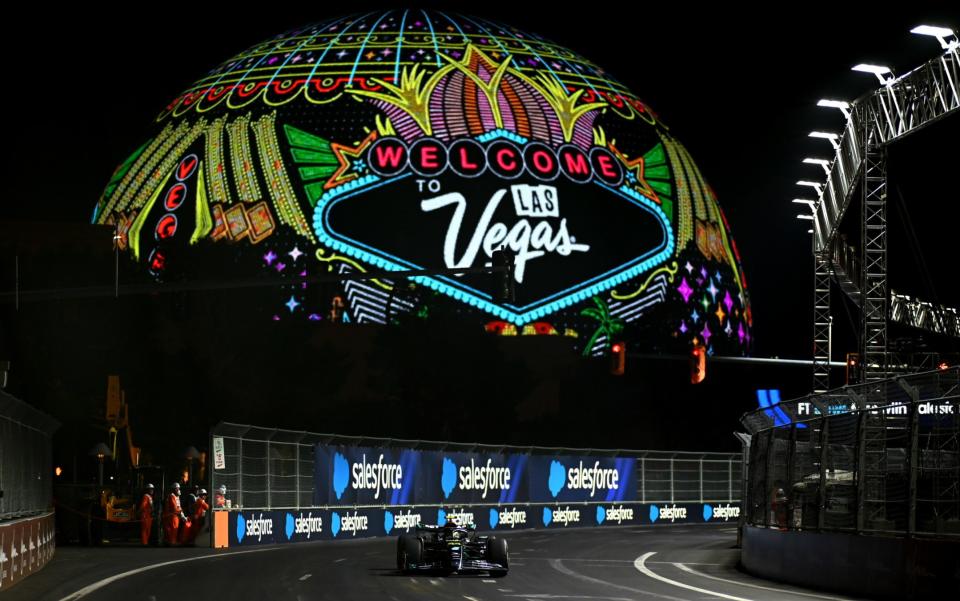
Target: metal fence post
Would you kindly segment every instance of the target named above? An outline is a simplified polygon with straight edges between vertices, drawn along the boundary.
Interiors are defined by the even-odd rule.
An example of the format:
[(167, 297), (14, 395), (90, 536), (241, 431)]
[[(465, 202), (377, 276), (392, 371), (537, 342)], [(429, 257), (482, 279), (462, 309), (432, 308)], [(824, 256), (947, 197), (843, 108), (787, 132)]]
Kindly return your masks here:
[(646, 488), (645, 467), (645, 463), (646, 457), (641, 457), (641, 502), (646, 504)]
[(916, 531), (917, 490), (917, 482), (919, 467), (919, 411), (920, 403), (915, 402), (911, 404), (911, 410), (909, 415), (910, 425), (910, 453), (908, 503), (907, 530), (906, 535), (911, 538)]
[(699, 466), (699, 501), (701, 504), (704, 502), (703, 487), (703, 458), (701, 457), (698, 462)]
[(675, 502), (674, 491), (674, 459), (672, 456), (670, 459), (670, 502), (673, 503)]
[(867, 486), (865, 485), (866, 460), (866, 441), (867, 423), (869, 411), (860, 411), (857, 421), (858, 433), (857, 431), (856, 479), (855, 483), (857, 503), (856, 508), (856, 534), (862, 533), (866, 525), (866, 506)]
[(299, 442), (295, 444), (295, 474), (296, 488), (295, 486), (296, 494), (296, 506), (297, 510), (300, 510), (300, 462), (300, 444)]
[(818, 530), (823, 530), (825, 523), (826, 491), (826, 463), (828, 459), (828, 441), (829, 420), (825, 415), (821, 420), (820, 444), (821, 444), (819, 461), (820, 461), (819, 469), (818, 508), (817, 526)]
[(243, 473), (244, 469), (243, 456), (243, 440), (242, 435), (237, 438), (238, 458), (237, 463), (238, 467), (237, 476), (237, 505), (243, 508)]
[(266, 442), (265, 464), (266, 492), (266, 501), (267, 509), (272, 509), (272, 487), (270, 475), (271, 474), (270, 463), (270, 442), (268, 439)]
[(728, 460), (728, 502), (733, 502), (733, 475), (732, 471), (733, 459), (732, 455)]

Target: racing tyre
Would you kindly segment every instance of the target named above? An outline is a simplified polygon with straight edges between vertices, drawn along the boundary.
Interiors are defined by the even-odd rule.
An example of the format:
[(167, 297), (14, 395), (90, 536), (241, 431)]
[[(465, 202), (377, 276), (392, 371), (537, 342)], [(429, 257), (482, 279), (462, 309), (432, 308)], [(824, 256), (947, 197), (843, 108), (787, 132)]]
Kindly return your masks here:
[(411, 564), (419, 564), (422, 560), (422, 556), (423, 544), (419, 537), (409, 534), (403, 534), (398, 537), (397, 560), (397, 569), (406, 574), (412, 571), (408, 566)]
[(489, 562), (501, 565), (503, 569), (490, 570), (491, 577), (502, 577), (506, 575), (508, 570), (509, 564), (508, 548), (506, 539), (496, 537), (492, 537), (488, 539), (487, 550), (487, 558)]

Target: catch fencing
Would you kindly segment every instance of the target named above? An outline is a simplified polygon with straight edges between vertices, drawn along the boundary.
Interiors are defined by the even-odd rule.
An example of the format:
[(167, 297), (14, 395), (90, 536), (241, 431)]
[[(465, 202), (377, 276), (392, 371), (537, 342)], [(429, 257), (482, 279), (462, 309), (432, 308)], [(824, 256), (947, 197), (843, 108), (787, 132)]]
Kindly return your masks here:
[(405, 531), (419, 523), (441, 523), (446, 519), (470, 521), (482, 529), (585, 526), (640, 523), (729, 521), (738, 517), (742, 485), (742, 454), (515, 446), (344, 436), (221, 423), (211, 431), (211, 489), (226, 488), (222, 501), (215, 496), (215, 528), (220, 528), (220, 546), (266, 542), (284, 542), (314, 537), (375, 536)]
[(786, 402), (745, 414), (741, 421), (751, 434), (745, 510), (748, 524), (788, 530), (824, 531), (952, 538), (960, 537), (960, 368), (955, 367), (839, 389)]
[(58, 425), (56, 421), (5, 392), (0, 391), (0, 521), (16, 519), (43, 514), (52, 509), (52, 448), (51, 438)]

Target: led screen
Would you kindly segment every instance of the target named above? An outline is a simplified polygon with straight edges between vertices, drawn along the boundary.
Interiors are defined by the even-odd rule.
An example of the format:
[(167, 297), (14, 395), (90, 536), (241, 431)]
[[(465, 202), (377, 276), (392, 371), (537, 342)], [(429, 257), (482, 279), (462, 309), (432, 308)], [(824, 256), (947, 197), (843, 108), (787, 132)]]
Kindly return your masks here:
[[(659, 347), (704, 343), (710, 352), (749, 353), (752, 320), (745, 278), (726, 218), (688, 153), (646, 104), (591, 62), (540, 37), (477, 18), (430, 11), (393, 11), (335, 19), (293, 31), (250, 49), (223, 63), (167, 105), (156, 120), (155, 134), (117, 168), (96, 207), (92, 220), (118, 228), (121, 246), (161, 281), (183, 249), (211, 244), (231, 247), (241, 271), (284, 279), (265, 318), (386, 324), (402, 317), (428, 318), (441, 305), (451, 306), (466, 321), (495, 335), (563, 335), (585, 354), (605, 352), (613, 340), (656, 337)], [(386, 278), (340, 282), (334, 292), (319, 296), (307, 278), (379, 270), (434, 270), (490, 267), (494, 250), (506, 246), (516, 255), (514, 300), (496, 298), (490, 274), (417, 276), (410, 285)]]

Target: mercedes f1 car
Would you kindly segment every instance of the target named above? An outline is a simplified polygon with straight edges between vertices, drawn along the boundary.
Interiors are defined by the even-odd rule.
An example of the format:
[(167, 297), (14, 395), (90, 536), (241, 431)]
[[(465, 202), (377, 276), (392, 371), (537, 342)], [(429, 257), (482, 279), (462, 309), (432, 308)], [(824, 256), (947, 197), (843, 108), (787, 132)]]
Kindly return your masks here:
[(412, 573), (418, 571), (441, 571), (447, 573), (459, 572), (486, 571), (493, 577), (505, 576), (509, 568), (507, 540), (493, 536), (481, 536), (476, 533), (475, 526), (461, 526), (452, 524), (442, 526), (428, 525), (418, 525), (414, 533), (401, 534), (398, 539), (397, 556), (397, 568), (404, 573)]

